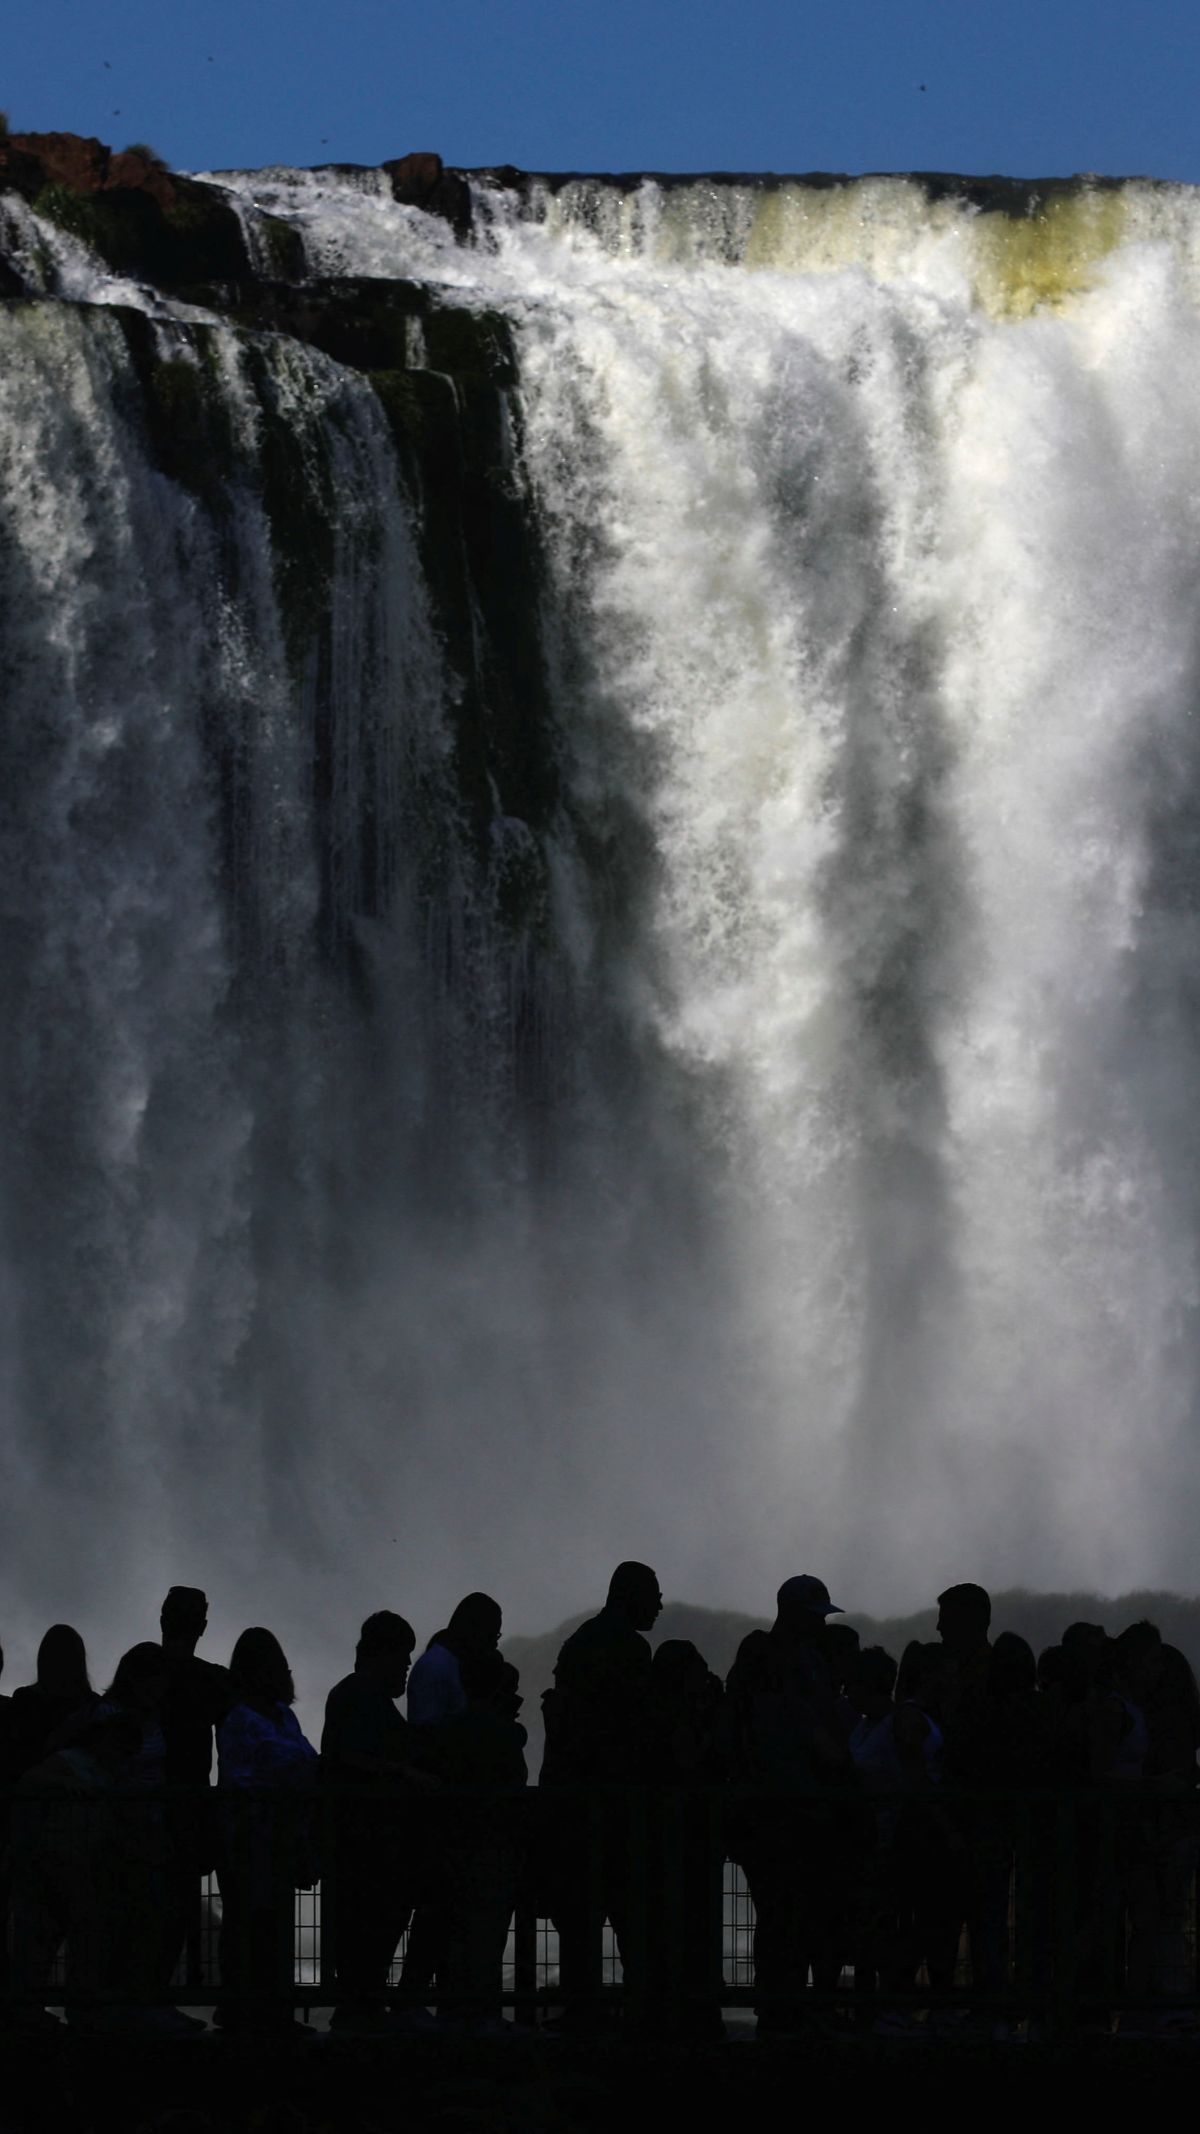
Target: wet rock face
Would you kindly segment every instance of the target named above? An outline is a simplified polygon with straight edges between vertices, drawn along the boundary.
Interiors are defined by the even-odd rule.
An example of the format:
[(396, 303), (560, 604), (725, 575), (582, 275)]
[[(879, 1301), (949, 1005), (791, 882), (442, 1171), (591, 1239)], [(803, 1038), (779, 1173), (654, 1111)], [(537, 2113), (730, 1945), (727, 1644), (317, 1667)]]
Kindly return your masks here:
[(43, 213), (92, 245), (113, 270), (170, 287), (205, 278), (220, 279), (248, 272), (249, 263), (237, 214), (210, 188), (169, 170), (150, 150), (138, 146), (115, 152), (97, 138), (55, 133), (12, 133), (0, 141), (0, 190), (14, 189)]
[[(495, 917), (518, 936), (543, 926), (547, 902), (539, 836), (559, 803), (540, 624), (543, 556), (517, 462), (516, 355), (510, 325), (501, 315), (459, 305), (415, 281), (351, 276), (316, 279), (306, 272), (302, 239), (285, 221), (261, 217), (257, 262), (249, 257), (241, 222), (217, 188), (167, 170), (147, 149), (112, 150), (99, 140), (59, 132), (0, 139), (0, 191), (19, 192), (45, 217), (87, 242), (113, 271), (204, 309), (212, 323), (175, 324), (179, 355), (165, 357), (152, 319), (141, 309), (113, 306), (129, 348), (147, 454), (158, 472), (190, 493), (226, 554), (231, 504), (240, 484), (254, 487), (267, 513), (286, 652), (302, 688), (326, 658), (332, 557), (327, 471), (318, 471), (313, 436), (280, 410), (263, 348), (279, 338), (310, 347), (369, 380), (387, 423), (414, 515), (423, 582), (451, 675), (455, 782), (479, 860), (495, 887)], [(444, 218), (463, 240), (470, 229), (470, 187), (434, 153), (418, 153), (385, 165), (397, 202)], [(232, 329), (259, 402), (260, 446), (253, 470), (240, 460), (217, 354), (221, 336)], [(0, 238), (0, 300), (27, 297), (18, 262), (8, 261)], [(506, 829), (500, 844), (492, 832), (498, 808)]]

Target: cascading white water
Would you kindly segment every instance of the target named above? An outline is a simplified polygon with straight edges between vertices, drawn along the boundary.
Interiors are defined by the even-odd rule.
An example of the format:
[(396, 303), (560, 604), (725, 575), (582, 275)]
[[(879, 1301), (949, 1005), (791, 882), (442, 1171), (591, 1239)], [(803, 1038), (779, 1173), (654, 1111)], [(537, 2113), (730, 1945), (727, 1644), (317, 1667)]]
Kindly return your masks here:
[[(1, 1214), (12, 1609), (94, 1612), (121, 1550), (120, 1628), (144, 1623), (168, 1576), (207, 1584), (224, 1625), (285, 1615), (322, 1654), (378, 1603), (429, 1616), (481, 1583), (530, 1628), (588, 1600), (618, 1555), (650, 1556), (673, 1593), (758, 1608), (794, 1568), (819, 1570), (849, 1607), (912, 1606), (954, 1577), (1060, 1586), (1193, 1585), (1189, 1507), (1197, 1467), (1200, 1139), (1197, 1129), (1200, 608), (1200, 208), (1187, 191), (1133, 187), (1067, 199), (1036, 229), (889, 181), (831, 190), (535, 184), (527, 201), (480, 185), (471, 246), (363, 177), (225, 173), (250, 228), (263, 207), (302, 230), (310, 272), (414, 278), (513, 322), (521, 370), (509, 481), (527, 491), (546, 557), (541, 619), (559, 800), (538, 838), (497, 804), (482, 874), (455, 786), (451, 729), (462, 661), (435, 629), (413, 539), (419, 515), (369, 383), (312, 351), (158, 306), (161, 356), (217, 378), (240, 470), (217, 522), (140, 454), (127, 348), (110, 314), (49, 302), (0, 317), (0, 566), (4, 587), (5, 1204)], [(276, 420), (313, 442), (310, 486), (329, 522), (330, 652), (319, 676), (290, 658), (256, 469)], [(488, 900), (535, 841), (546, 882), (546, 942), (517, 956)], [(513, 1090), (532, 998), (543, 1092), (532, 1131)]]

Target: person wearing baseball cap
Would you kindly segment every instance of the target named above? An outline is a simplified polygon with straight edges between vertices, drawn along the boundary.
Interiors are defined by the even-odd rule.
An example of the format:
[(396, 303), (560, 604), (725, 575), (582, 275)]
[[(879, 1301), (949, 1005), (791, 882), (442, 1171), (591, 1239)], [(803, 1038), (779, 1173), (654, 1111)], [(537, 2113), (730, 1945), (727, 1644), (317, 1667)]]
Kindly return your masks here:
[(828, 1589), (824, 1582), (812, 1575), (804, 1574), (787, 1579), (779, 1590), (777, 1596), (778, 1621), (791, 1621), (799, 1614), (815, 1617), (823, 1621), (826, 1617), (846, 1612), (839, 1606), (832, 1603)]
[(847, 1752), (838, 1738), (834, 1687), (822, 1646), (827, 1616), (841, 1613), (820, 1578), (806, 1573), (788, 1578), (778, 1590), (776, 1620), (769, 1631), (755, 1630), (743, 1640), (727, 1683), (727, 1702), (737, 1754), (734, 1784), (746, 1789), (731, 1818), (730, 1850), (745, 1872), (756, 1911), (755, 1964), (759, 2034), (792, 2032), (800, 2023), (810, 1962), (817, 1991), (835, 1985), (840, 1964), (841, 1902), (838, 1884), (841, 1825), (828, 1796), (850, 1766)]

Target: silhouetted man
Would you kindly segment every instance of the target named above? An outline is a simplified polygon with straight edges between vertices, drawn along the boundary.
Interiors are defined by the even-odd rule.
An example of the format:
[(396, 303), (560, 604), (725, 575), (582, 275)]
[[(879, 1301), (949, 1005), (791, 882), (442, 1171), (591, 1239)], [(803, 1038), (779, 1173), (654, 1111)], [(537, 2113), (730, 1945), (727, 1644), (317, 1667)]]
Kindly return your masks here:
[[(944, 1773), (948, 1786), (987, 1791), (1001, 1779), (998, 1734), (1002, 1716), (993, 1692), (990, 1596), (982, 1586), (968, 1582), (950, 1587), (938, 1596), (937, 1634), (951, 1664), (943, 1694), (941, 1721), (945, 1738)], [(1004, 1814), (984, 1803), (966, 1801), (949, 1810), (967, 1845), (970, 1864), (967, 1916), (973, 1986), (990, 1993), (1002, 1991), (1007, 1977), (1008, 1901), (1012, 1851), (1010, 1830)]]
[(848, 1753), (837, 1737), (837, 1700), (824, 1650), (826, 1617), (839, 1612), (823, 1582), (808, 1574), (787, 1579), (777, 1595), (777, 1618), (770, 1631), (753, 1631), (743, 1640), (727, 1681), (727, 1706), (733, 1743), (735, 1783), (749, 1790), (731, 1817), (732, 1850), (745, 1871), (756, 1909), (755, 1960), (758, 2024), (762, 2032), (796, 2027), (810, 1959), (818, 1988), (832, 1989), (843, 1827), (836, 1804), (819, 1796), (850, 1774)]
[(540, 1785), (562, 1795), (549, 1835), (552, 1913), (560, 1936), (560, 1973), (569, 2020), (587, 2021), (579, 2000), (600, 1985), (601, 1926), (606, 1915), (614, 1926), (629, 1988), (635, 1997), (645, 1984), (644, 1950), (631, 1946), (627, 1915), (630, 1880), (630, 1824), (627, 1790), (651, 1782), (654, 1762), (653, 1700), (650, 1647), (645, 1636), (662, 1612), (662, 1594), (656, 1574), (647, 1565), (625, 1561), (613, 1572), (605, 1607), (566, 1639), (555, 1666), (554, 1685), (542, 1698), (547, 1738)]
[(554, 1688), (545, 1694), (546, 1749), (541, 1782), (550, 1785), (630, 1784), (645, 1778), (650, 1737), (651, 1651), (644, 1633), (652, 1629), (663, 1607), (657, 1574), (641, 1563), (624, 1562), (613, 1573), (604, 1609), (577, 1629), (562, 1645), (554, 1670)]
[(191, 1928), (199, 1926), (200, 1879), (218, 1864), (214, 1804), (207, 1794), (211, 1781), (215, 1730), (230, 1707), (231, 1695), (227, 1670), (197, 1657), (196, 1646), (208, 1627), (207, 1596), (199, 1589), (172, 1585), (160, 1613), (161, 1639), (167, 1674), (167, 1688), (160, 1715), (164, 1741), (171, 1859), (162, 1964), (164, 1985), (171, 1980)]
[(395, 2019), (384, 2004), (394, 1951), (411, 1918), (414, 1899), (414, 1839), (402, 1810), (421, 1781), (411, 1761), (410, 1728), (394, 1704), (405, 1688), (416, 1638), (408, 1622), (390, 1611), (379, 1611), (362, 1623), (353, 1672), (336, 1685), (327, 1698), (321, 1745), (321, 1778), (331, 1797), (334, 1862), (331, 1909), (339, 1996), (331, 2027), (360, 2031), (392, 2028)]

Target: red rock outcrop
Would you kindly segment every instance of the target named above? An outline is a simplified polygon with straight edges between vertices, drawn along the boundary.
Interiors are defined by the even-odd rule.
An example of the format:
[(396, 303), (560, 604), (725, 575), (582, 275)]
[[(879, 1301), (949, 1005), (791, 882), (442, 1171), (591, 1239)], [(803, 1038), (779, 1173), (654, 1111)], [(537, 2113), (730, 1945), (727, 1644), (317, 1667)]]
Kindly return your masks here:
[(129, 148), (115, 153), (99, 139), (52, 131), (48, 133), (12, 133), (0, 139), (0, 185), (9, 184), (32, 200), (46, 185), (60, 185), (83, 196), (108, 191), (144, 192), (165, 212), (177, 205), (181, 184), (162, 163), (144, 148)]

